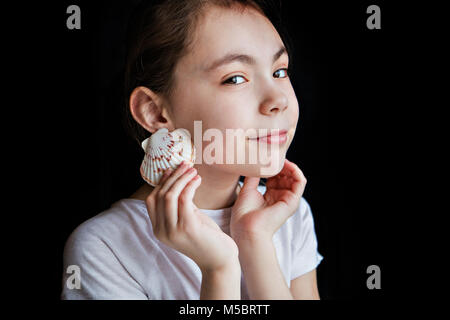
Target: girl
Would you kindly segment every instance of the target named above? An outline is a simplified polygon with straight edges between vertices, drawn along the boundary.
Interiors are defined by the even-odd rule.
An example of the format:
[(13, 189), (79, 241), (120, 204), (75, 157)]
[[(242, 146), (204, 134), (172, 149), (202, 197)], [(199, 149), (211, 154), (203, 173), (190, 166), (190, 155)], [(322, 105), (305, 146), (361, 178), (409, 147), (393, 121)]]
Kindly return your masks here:
[[(288, 75), (289, 53), (281, 37), (256, 0), (165, 0), (153, 5), (143, 2), (131, 19), (126, 75), (127, 110), (134, 136), (139, 143), (160, 128), (186, 128), (194, 138), (194, 121), (202, 121), (202, 130), (215, 129), (225, 134), (226, 129), (244, 129), (238, 140), (244, 141), (246, 154), (253, 152), (258, 145), (269, 144), (277, 151), (270, 153), (270, 160), (277, 165), (267, 174), (261, 174), (262, 163), (250, 164), (196, 162), (192, 169), (185, 165), (166, 171), (160, 183), (155, 187), (145, 184), (128, 198), (117, 201), (108, 209), (78, 226), (68, 239), (64, 251), (64, 270), (75, 265), (80, 273), (72, 274), (64, 273), (61, 299), (319, 299), (315, 269), (323, 257), (318, 253), (313, 219), (309, 205), (302, 196), (306, 181), (300, 169), (284, 157), (294, 137), (299, 115), (298, 103)], [(284, 129), (286, 142), (281, 134), (269, 137), (260, 133), (262, 129)], [(261, 177), (268, 177), (266, 185), (258, 185)], [(223, 148), (225, 160), (229, 142), (225, 141)], [(202, 140), (203, 151), (209, 143)], [(239, 181), (240, 175), (245, 176), (244, 182)]]

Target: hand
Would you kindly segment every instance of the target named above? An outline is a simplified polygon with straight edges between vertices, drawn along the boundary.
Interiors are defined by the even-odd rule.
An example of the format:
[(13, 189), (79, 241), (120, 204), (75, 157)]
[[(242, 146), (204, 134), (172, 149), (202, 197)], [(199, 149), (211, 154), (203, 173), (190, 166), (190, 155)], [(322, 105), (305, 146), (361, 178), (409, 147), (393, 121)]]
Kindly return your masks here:
[(263, 196), (257, 189), (260, 177), (245, 177), (244, 184), (232, 208), (232, 212), (230, 224), (230, 233), (233, 239), (238, 243), (243, 240), (251, 240), (262, 239), (271, 241), (274, 234), (284, 223), (289, 217), (293, 215), (298, 208), (306, 183), (306, 179), (297, 165), (285, 159), (284, 166), (280, 173), (275, 176), (268, 179), (266, 185), (266, 191)]
[(195, 191), (201, 183), (201, 179), (196, 170), (183, 163), (174, 171), (170, 169), (166, 170), (159, 185), (154, 188), (146, 200), (146, 204), (153, 228), (154, 233), (158, 240), (191, 258), (199, 267), (202, 271), (211, 271), (220, 270), (234, 261), (238, 261), (238, 248), (233, 239), (223, 232), (220, 228), (211, 218), (200, 211), (193, 202)]

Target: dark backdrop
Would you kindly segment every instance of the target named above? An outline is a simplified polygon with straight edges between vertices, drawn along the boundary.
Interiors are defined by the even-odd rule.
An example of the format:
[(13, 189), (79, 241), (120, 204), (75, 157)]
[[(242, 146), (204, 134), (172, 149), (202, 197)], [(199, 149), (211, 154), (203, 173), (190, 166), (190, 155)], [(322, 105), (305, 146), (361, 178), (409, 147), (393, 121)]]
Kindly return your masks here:
[[(393, 271), (386, 254), (393, 248), (381, 246), (390, 231), (387, 219), (396, 209), (385, 205), (392, 197), (393, 183), (386, 184), (386, 178), (395, 162), (388, 156), (396, 147), (389, 133), (393, 126), (395, 98), (391, 95), (396, 79), (396, 52), (390, 49), (397, 40), (393, 36), (391, 12), (383, 2), (377, 1), (382, 9), (382, 30), (366, 29), (366, 8), (373, 2), (315, 1), (282, 1), (282, 16), (294, 43), (294, 64), (292, 80), (300, 106), (299, 126), (287, 157), (301, 168), (309, 180), (304, 195), (312, 207), (320, 253), (325, 257), (318, 269), (318, 283), (322, 299), (378, 298), (387, 295)], [(121, 123), (122, 93), (121, 80), (124, 57), (123, 41), (126, 19), (135, 1), (77, 1), (39, 4), (40, 24), (25, 39), (35, 70), (27, 80), (35, 90), (20, 94), (20, 98), (30, 102), (33, 94), (44, 102), (36, 106), (29, 105), (39, 122), (39, 143), (30, 151), (37, 155), (46, 155), (40, 159), (39, 185), (34, 184), (36, 198), (45, 208), (39, 215), (40, 239), (43, 243), (36, 257), (45, 263), (41, 273), (47, 279), (43, 288), (48, 297), (58, 300), (61, 289), (63, 247), (70, 233), (82, 222), (108, 208), (114, 201), (130, 195), (142, 183), (138, 170), (142, 154), (137, 145), (127, 137)], [(382, 290), (368, 290), (366, 286), (366, 268), (373, 264), (380, 266), (382, 273)], [(81, 6), (81, 30), (67, 30), (65, 9), (72, 4)]]

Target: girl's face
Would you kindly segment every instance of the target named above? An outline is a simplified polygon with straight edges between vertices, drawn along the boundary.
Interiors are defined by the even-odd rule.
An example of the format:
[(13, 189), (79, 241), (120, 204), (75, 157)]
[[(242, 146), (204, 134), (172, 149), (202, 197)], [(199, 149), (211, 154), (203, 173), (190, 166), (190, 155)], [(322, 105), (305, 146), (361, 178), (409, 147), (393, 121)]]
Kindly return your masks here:
[[(223, 156), (221, 164), (211, 164), (219, 170), (238, 175), (268, 177), (277, 174), (282, 168), (287, 150), (293, 139), (299, 117), (298, 102), (286, 70), (289, 64), (288, 57), (279, 34), (268, 19), (252, 9), (248, 9), (243, 12), (211, 6), (198, 24), (194, 36), (192, 50), (180, 60), (175, 69), (175, 90), (170, 99), (173, 125), (177, 128), (187, 128), (194, 142), (194, 121), (202, 121), (202, 135), (208, 129), (217, 129), (222, 132), (223, 143), (221, 143)], [(265, 144), (271, 163), (270, 172), (262, 173), (261, 168), (265, 166), (267, 158), (258, 158), (259, 162), (255, 164), (249, 164), (249, 153), (258, 154), (258, 144), (266, 143), (248, 139), (269, 134), (272, 129), (287, 130), (287, 142), (280, 145)], [(226, 139), (226, 129), (242, 129), (238, 137), (245, 146), (245, 164), (238, 164), (237, 157), (239, 142), (234, 140), (235, 150), (226, 148), (231, 142)], [(202, 157), (201, 163), (205, 163), (205, 148), (212, 143), (217, 146), (217, 142), (202, 139), (203, 154), (197, 153), (197, 157)], [(229, 152), (234, 152), (233, 164), (228, 164), (226, 156)]]

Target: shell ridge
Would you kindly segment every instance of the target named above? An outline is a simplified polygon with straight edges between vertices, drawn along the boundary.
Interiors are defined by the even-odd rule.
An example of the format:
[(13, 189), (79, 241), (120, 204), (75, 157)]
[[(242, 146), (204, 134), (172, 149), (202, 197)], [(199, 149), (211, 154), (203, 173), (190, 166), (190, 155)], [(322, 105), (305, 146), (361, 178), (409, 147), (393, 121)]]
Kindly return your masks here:
[(169, 132), (167, 128), (161, 128), (140, 144), (146, 153), (140, 167), (140, 172), (143, 179), (152, 186), (156, 186), (159, 182), (164, 172), (169, 168), (176, 169), (180, 163), (184, 160), (192, 167), (194, 166), (195, 158), (195, 147), (192, 142), (190, 133), (187, 129), (181, 128)]

